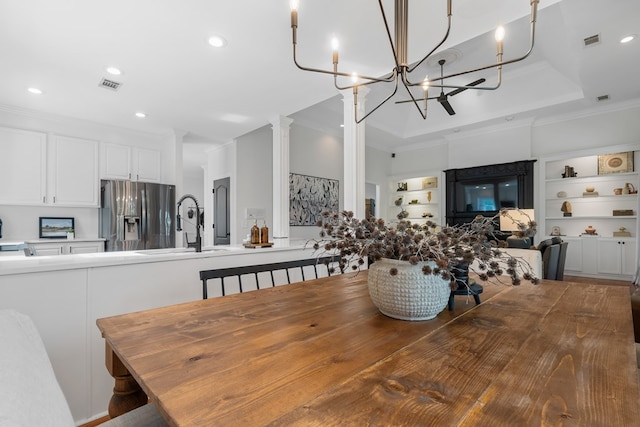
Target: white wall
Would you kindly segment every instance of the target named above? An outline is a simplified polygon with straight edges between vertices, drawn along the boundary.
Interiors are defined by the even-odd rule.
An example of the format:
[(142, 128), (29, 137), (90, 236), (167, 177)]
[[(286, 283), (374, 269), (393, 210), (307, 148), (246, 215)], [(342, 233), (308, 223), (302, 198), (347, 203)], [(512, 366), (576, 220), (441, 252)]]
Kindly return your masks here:
[[(298, 125), (294, 121), (290, 130), (290, 172), (293, 173), (339, 180), (340, 189), (339, 202), (339, 209), (343, 208), (344, 180), (344, 161), (343, 142), (341, 138)], [(315, 226), (290, 226), (290, 238), (308, 239), (317, 237), (319, 229)]]
[[(258, 226), (262, 226), (265, 221), (268, 227), (273, 231), (273, 192), (272, 188), (273, 182), (273, 129), (268, 125), (237, 139), (237, 158), (238, 162), (236, 196), (237, 219), (236, 234), (239, 243), (246, 237), (255, 221), (247, 217), (247, 208), (264, 210), (264, 218), (258, 218)], [(274, 235), (270, 231), (270, 236)]]
[(640, 142), (640, 106), (635, 105), (625, 109), (616, 109), (606, 110), (600, 113), (595, 113), (567, 118), (559, 118), (553, 121), (547, 120), (535, 124), (533, 130), (532, 155), (540, 157), (577, 150), (594, 149), (609, 146), (629, 144), (635, 144)]

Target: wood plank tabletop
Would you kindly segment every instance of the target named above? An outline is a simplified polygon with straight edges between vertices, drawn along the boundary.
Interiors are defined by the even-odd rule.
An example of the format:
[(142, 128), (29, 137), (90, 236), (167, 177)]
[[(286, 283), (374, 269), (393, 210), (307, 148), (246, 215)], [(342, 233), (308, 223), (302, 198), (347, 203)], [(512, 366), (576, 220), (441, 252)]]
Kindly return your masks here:
[(108, 345), (172, 425), (236, 425), (329, 426), (360, 425), (399, 426), (528, 426), (533, 425), (632, 426), (640, 421), (640, 401), (629, 296), (627, 288), (551, 281), (514, 287), (486, 283), (482, 304), (477, 306), (458, 296), (454, 312), (444, 311), (434, 320), (419, 322), (398, 321), (380, 314), (369, 299), (365, 272), (327, 278), (101, 319), (97, 323)]

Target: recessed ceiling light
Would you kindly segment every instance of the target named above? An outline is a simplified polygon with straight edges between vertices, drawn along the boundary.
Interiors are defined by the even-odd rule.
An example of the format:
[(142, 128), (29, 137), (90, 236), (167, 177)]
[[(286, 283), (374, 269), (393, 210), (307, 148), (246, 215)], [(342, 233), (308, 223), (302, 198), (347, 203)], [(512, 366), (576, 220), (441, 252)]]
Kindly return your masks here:
[(145, 118), (147, 117), (146, 113), (142, 112), (136, 112), (135, 115), (136, 117), (141, 118)]
[(39, 95), (43, 93), (43, 91), (37, 88), (33, 87), (30, 87), (26, 90), (29, 92), (33, 94)]
[(344, 124), (340, 124), (340, 127), (343, 128), (344, 128)]
[(212, 46), (217, 48), (221, 48), (227, 45), (227, 42), (225, 38), (219, 35), (213, 35), (208, 39), (208, 43)]
[(634, 34), (623, 37), (620, 41), (620, 43), (628, 43), (634, 40), (636, 36), (635, 34)]
[(116, 75), (121, 75), (122, 73), (123, 72), (119, 69), (115, 67), (107, 67), (106, 70), (109, 74)]

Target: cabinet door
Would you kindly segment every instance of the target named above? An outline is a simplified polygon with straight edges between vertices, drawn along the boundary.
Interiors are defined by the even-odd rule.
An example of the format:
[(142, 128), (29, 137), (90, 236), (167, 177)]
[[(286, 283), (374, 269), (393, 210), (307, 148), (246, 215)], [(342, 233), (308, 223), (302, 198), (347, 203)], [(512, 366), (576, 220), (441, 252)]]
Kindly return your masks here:
[(73, 243), (69, 244), (69, 253), (72, 254), (98, 253), (104, 251), (104, 242), (81, 242), (77, 243)]
[(64, 253), (63, 248), (63, 244), (35, 244), (31, 245), (36, 256), (42, 256), (61, 255)]
[(99, 205), (98, 192), (99, 183), (98, 168), (98, 143), (94, 141), (66, 137), (56, 136), (53, 141), (50, 165), (53, 187), (49, 192), (49, 203), (62, 206), (85, 206), (94, 207)]
[(41, 205), (45, 203), (46, 189), (46, 134), (6, 128), (0, 128), (0, 204), (25, 205)]
[(135, 163), (134, 172), (135, 176), (132, 176), (132, 179), (147, 182), (161, 182), (161, 151), (144, 149), (135, 149)]
[(131, 178), (131, 149), (129, 146), (107, 143), (102, 143), (101, 164), (101, 177), (107, 179), (121, 179), (126, 180)]
[(598, 258), (597, 262), (598, 268), (598, 273), (609, 274), (621, 274), (621, 256), (622, 246), (619, 240), (611, 239), (598, 239)]
[(637, 260), (636, 255), (636, 243), (635, 239), (628, 239), (620, 240), (622, 245), (621, 264), (621, 274), (628, 275), (633, 276), (636, 272), (636, 264)]
[(583, 270), (583, 250), (582, 243), (583, 243), (581, 238), (569, 238), (563, 235), (563, 241), (568, 242), (567, 248), (567, 252), (565, 262), (565, 271), (574, 271), (579, 272)]

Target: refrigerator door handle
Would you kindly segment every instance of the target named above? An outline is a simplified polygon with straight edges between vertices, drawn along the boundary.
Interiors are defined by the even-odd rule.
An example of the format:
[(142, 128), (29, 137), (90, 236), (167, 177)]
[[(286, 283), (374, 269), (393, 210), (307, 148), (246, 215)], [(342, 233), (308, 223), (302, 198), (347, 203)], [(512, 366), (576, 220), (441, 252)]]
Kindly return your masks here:
[(148, 211), (148, 195), (147, 191), (143, 190), (141, 194), (142, 195), (141, 200), (141, 235), (140, 237), (143, 245), (142, 249), (147, 249), (148, 232), (148, 217), (147, 219)]

